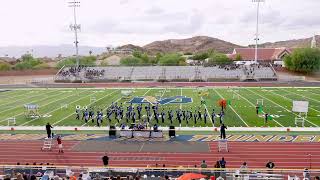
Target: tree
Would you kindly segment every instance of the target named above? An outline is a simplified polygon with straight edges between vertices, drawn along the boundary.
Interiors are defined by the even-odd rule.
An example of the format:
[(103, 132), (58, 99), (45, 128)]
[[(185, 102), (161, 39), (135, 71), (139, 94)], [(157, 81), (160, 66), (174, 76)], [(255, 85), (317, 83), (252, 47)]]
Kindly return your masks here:
[(90, 57), (91, 56), (93, 52), (92, 51), (91, 49), (89, 52)]
[(141, 64), (141, 59), (133, 56), (132, 57), (130, 56), (126, 57), (125, 57), (120, 60), (120, 64), (126, 66), (137, 66)]
[(159, 61), (159, 65), (164, 65), (173, 66), (184, 65), (186, 64), (186, 60), (181, 54), (175, 53), (169, 53), (171, 54), (166, 54), (161, 57), (160, 57)]
[[(82, 56), (84, 57), (79, 57), (79, 65), (90, 66), (95, 66), (96, 64), (96, 57), (94, 56)], [(58, 69), (62, 68), (64, 66), (75, 66), (76, 64), (76, 58), (74, 57), (69, 57), (67, 58), (66, 58), (58, 62), (56, 66)]]
[(202, 61), (208, 58), (209, 58), (209, 53), (207, 52), (203, 52), (201, 53), (197, 53), (191, 58), (194, 60), (198, 60)]
[(7, 71), (11, 69), (11, 65), (10, 64), (6, 62), (0, 61), (0, 71)]
[(34, 58), (31, 54), (25, 54), (21, 56), (21, 62), (20, 62), (15, 65), (15, 69), (20, 70), (31, 69), (35, 69), (35, 67), (43, 63), (44, 62), (42, 62), (38, 59)]
[(235, 60), (238, 61), (242, 61), (242, 56), (240, 54), (236, 54)]
[(286, 56), (284, 60), (285, 66), (291, 71), (293, 71), (305, 73), (310, 73), (315, 72), (320, 70), (320, 49), (314, 48), (300, 48), (294, 50), (291, 55)]
[(225, 54), (214, 52), (211, 56), (210, 54), (209, 61), (208, 59), (207, 65), (224, 65), (231, 64), (232, 62)]

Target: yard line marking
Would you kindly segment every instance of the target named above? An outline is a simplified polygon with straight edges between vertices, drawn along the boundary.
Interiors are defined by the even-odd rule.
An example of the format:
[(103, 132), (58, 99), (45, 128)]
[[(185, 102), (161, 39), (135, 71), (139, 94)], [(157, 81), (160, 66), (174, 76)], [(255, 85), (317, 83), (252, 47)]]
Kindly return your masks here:
[[(254, 107), (257, 107), (255, 105), (246, 98), (241, 95), (239, 94), (241, 93), (235, 93), (237, 94), (242, 98), (245, 100)], [(273, 121), (277, 123), (279, 125), (283, 127), (284, 127), (282, 124), (277, 121), (273, 119)], [(263, 110), (262, 113), (265, 113)]]
[[(270, 92), (281, 97), (286, 98), (284, 99), (288, 99), (292, 101), (294, 100), (292, 99), (277, 93), (273, 92)], [(318, 112), (320, 112), (320, 111), (315, 109), (311, 107), (309, 107), (309, 108), (314, 110)], [(290, 93), (290, 91), (286, 91), (287, 90), (281, 89), (289, 93)], [(300, 94), (292, 93), (298, 95)], [(303, 97), (305, 96), (299, 95)], [(305, 98), (307, 98), (306, 96)], [(320, 101), (319, 100), (319, 102), (320, 102)]]
[(310, 91), (308, 91), (308, 92), (318, 96), (320, 96), (320, 94)]
[[(142, 96), (144, 96), (142, 97), (146, 96), (146, 95), (149, 91), (153, 89), (154, 88), (150, 88), (148, 89), (147, 90)], [(133, 104), (133, 106), (134, 108), (136, 104)], [(122, 122), (124, 120), (123, 118)], [(118, 121), (121, 122), (121, 121), (122, 120)], [(144, 88), (144, 90), (145, 90), (145, 89)], [(106, 109), (107, 109), (107, 108), (106, 107)], [(117, 123), (116, 124), (117, 126)]]
[[(182, 96), (182, 88), (180, 88), (180, 96)], [(182, 108), (182, 103), (180, 103), (180, 111)]]
[[(71, 116), (75, 114), (73, 113), (71, 113), (71, 114), (58, 121), (57, 121), (51, 125), (55, 125), (66, 119)], [(88, 106), (89, 106), (94, 103), (101, 100), (102, 99), (110, 95), (119, 90), (116, 90), (112, 92), (107, 95), (107, 96), (103, 96), (103, 97), (98, 99), (94, 102), (89, 104)], [(80, 100), (89, 96), (96, 94), (98, 92), (96, 92), (92, 94), (88, 94), (88, 95), (81, 98), (77, 100), (72, 102), (73, 103), (69, 103), (71, 104)]]
[[(240, 119), (248, 128), (249, 126), (248, 125), (243, 119), (232, 107), (233, 106), (229, 106), (233, 111)], [(213, 89), (221, 98), (225, 98), (214, 88)]]
[(306, 96), (304, 96), (294, 92), (288, 91), (284, 89), (281, 90), (288, 92), (289, 93), (290, 93), (303, 97), (307, 99), (313, 100), (320, 103), (320, 101)]
[[(213, 122), (210, 114), (207, 108), (206, 104), (204, 104), (204, 106), (208, 115), (211, 122), (213, 126), (214, 128), (215, 126)], [(201, 100), (204, 100), (202, 96), (201, 95)]]
[[(1, 94), (0, 97), (3, 99), (1, 100), (13, 99), (17, 99), (17, 97), (29, 95), (28, 94), (32, 93), (32, 91), (27, 92), (29, 93), (18, 94), (23, 92), (14, 91), (10, 91), (13, 92), (15, 92), (17, 95), (12, 94), (14, 95), (6, 94), (8, 95), (4, 94)], [(4, 96), (6, 97), (3, 97)]]
[[(10, 107), (10, 104), (13, 104), (19, 101), (24, 100), (31, 99), (31, 98), (47, 94), (54, 92), (59, 92), (57, 91), (50, 91), (52, 92), (47, 92), (39, 94), (33, 96), (25, 97), (15, 101), (11, 102), (9, 102), (1, 105), (4, 106), (9, 105)], [(6, 109), (6, 110), (0, 112), (1, 113), (6, 111), (10, 109)], [(21, 105), (20, 102), (19, 105)], [(11, 109), (13, 109), (12, 107)]]
[[(51, 98), (58, 95), (62, 94), (63, 93), (58, 93), (60, 94), (51, 95), (48, 97), (46, 97), (32, 101), (27, 104), (32, 103), (33, 103), (35, 102), (44, 100), (48, 98)], [(21, 104), (22, 105), (26, 103), (20, 104), (19, 102), (19, 106), (15, 106), (15, 107), (4, 110), (0, 112), (1, 113), (14, 109), (19, 108)], [(36, 95), (28, 98), (26, 99), (32, 98), (34, 97), (43, 95), (48, 94), (54, 92), (59, 92), (57, 91), (52, 91), (52, 92), (40, 94), (41, 95)], [(20, 101), (18, 100), (14, 102)], [(4, 105), (3, 103), (2, 106)]]
[[(63, 99), (67, 98), (71, 96), (74, 96), (76, 94), (73, 94), (68, 96), (52, 101), (51, 101), (48, 103), (40, 106), (43, 107), (53, 103), (57, 101), (59, 101)], [(23, 112), (21, 113), (20, 113), (16, 115), (13, 116), (15, 117), (19, 117), (19, 116), (24, 114), (24, 112)], [(8, 120), (7, 119), (3, 120), (0, 121), (1, 122)], [(59, 95), (62, 94), (61, 92)], [(59, 110), (61, 108), (60, 106)], [(49, 113), (51, 113), (50, 111)]]
[[(108, 109), (112, 104), (109, 105), (109, 106), (102, 110), (104, 111)], [(117, 102), (123, 98), (121, 97), (119, 98), (115, 101), (113, 102)], [(81, 125), (81, 127), (82, 127), (88, 124), (89, 120), (88, 121), (88, 122)], [(116, 123), (115, 127), (117, 125)], [(89, 106), (91, 105), (86, 105)]]
[[(297, 115), (288, 109), (273, 101), (268, 98), (266, 98), (266, 97), (259, 94), (247, 88), (247, 90), (261, 97), (266, 99), (271, 102), (279, 106), (280, 107), (281, 107), (289, 112), (290, 112), (296, 116), (297, 116)], [(313, 123), (306, 119), (305, 118), (306, 121), (313, 125), (317, 127), (319, 127), (319, 126)]]
[[(59, 99), (46, 104), (46, 105), (43, 106), (45, 106), (49, 104), (53, 103), (60, 100), (71, 97), (72, 96), (76, 96), (78, 95), (73, 93), (72, 95)], [(38, 118), (34, 119), (33, 119), (22, 124), (21, 126), (25, 125), (38, 119)], [(61, 107), (59, 108), (57, 108), (51, 111), (44, 113), (47, 114), (48, 114), (56, 111), (61, 109)], [(87, 90), (88, 91), (83, 91), (85, 92), (89, 91)], [(23, 114), (22, 112), (21, 114)]]

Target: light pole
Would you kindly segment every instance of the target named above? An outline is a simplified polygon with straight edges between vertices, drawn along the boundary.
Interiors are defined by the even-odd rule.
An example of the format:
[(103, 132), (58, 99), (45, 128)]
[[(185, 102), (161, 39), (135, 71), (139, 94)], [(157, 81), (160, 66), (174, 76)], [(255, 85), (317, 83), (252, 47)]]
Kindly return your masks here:
[(79, 44), (78, 39), (78, 30), (82, 29), (80, 24), (77, 24), (76, 12), (76, 8), (79, 7), (80, 7), (80, 2), (75, 0), (71, 2), (69, 2), (69, 7), (73, 7), (74, 20), (74, 24), (70, 24), (70, 28), (73, 32), (74, 31), (75, 36), (75, 40), (74, 44), (75, 42), (76, 56), (76, 67), (79, 67), (79, 59), (78, 42)]
[(258, 57), (258, 49), (259, 33), (259, 10), (260, 2), (264, 2), (266, 0), (252, 0), (252, 2), (257, 3), (257, 7), (256, 20), (256, 27), (255, 42), (256, 42), (255, 47), (255, 63), (257, 63)]

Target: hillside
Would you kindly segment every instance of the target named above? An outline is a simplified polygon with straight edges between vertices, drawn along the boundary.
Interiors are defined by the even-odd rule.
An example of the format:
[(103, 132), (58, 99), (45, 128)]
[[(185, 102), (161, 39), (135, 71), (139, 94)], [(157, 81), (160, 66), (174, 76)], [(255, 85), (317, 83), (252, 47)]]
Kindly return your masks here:
[(215, 38), (204, 36), (198, 36), (194, 37), (185, 39), (172, 39), (161, 41), (156, 41), (151, 43), (144, 46), (142, 47), (146, 50), (151, 53), (164, 52), (200, 52), (206, 51), (210, 49), (213, 49), (222, 53), (228, 53), (232, 52), (234, 48), (241, 47), (241, 46)]
[[(296, 48), (303, 47), (310, 47), (312, 39), (312, 37), (309, 38), (297, 39), (282, 41), (274, 42), (270, 42), (264, 43), (259, 45), (259, 47), (271, 48), (278, 47)], [(318, 47), (320, 47), (320, 35), (316, 35), (317, 48)]]

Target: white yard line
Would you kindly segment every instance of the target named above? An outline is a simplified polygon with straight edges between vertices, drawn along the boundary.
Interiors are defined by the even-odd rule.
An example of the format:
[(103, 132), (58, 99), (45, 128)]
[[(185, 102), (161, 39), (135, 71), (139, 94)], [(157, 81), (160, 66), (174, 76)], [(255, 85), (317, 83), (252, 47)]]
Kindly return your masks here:
[[(71, 114), (65, 117), (60, 120), (53, 123), (52, 125), (55, 125), (68, 118), (73, 115), (75, 114), (73, 113), (71, 113)], [(96, 102), (106, 97), (111, 95), (117, 91), (119, 90), (116, 90), (106, 95), (101, 98), (97, 99), (95, 102)], [(71, 104), (80, 100), (89, 96), (96, 94), (98, 92), (94, 92), (96, 93), (90, 94), (81, 98), (77, 100), (72, 102), (73, 103), (69, 103)], [(92, 103), (91, 102), (88, 106), (92, 105), (94, 102)]]
[[(240, 119), (248, 128), (249, 126), (248, 125), (240, 115), (236, 112), (232, 106), (229, 106), (232, 110)], [(213, 89), (221, 98), (225, 98), (214, 88)]]
[[(180, 88), (180, 96), (182, 96), (182, 88)], [(182, 108), (182, 103), (180, 103), (180, 111)]]
[[(58, 94), (52, 95), (48, 97), (46, 97), (39, 99), (38, 99), (27, 103), (33, 103), (39, 101), (41, 101), (50, 97), (52, 97), (62, 94), (60, 93)], [(47, 94), (54, 92), (59, 92), (57, 91), (51, 91), (53, 92), (44, 93), (42, 94), (29, 97), (25, 98), (28, 99), (39, 96)], [(14, 109), (21, 107), (16, 105), (15, 106), (15, 107), (4, 110), (0, 112), (1, 113)], [(10, 103), (14, 103), (21, 100), (21, 99), (14, 102), (12, 102)], [(0, 105), (2, 106), (6, 106), (6, 104), (2, 104)], [(19, 105), (22, 105), (26, 103), (20, 104), (19, 102)], [(9, 103), (8, 103), (7, 104), (11, 104)]]
[[(30, 91), (27, 93), (20, 92), (14, 91), (8, 91), (11, 92), (24, 93), (22, 94), (18, 94), (16, 95), (12, 94), (14, 95), (10, 94), (5, 95), (7, 94), (1, 94), (0, 97), (4, 99), (1, 100), (13, 99), (16, 99), (21, 96), (26, 96), (32, 92)], [(4, 98), (2, 97), (5, 96)]]
[[(289, 100), (293, 101), (293, 99), (287, 97), (277, 93), (270, 91), (272, 93), (279, 96)], [(315, 109), (311, 107), (308, 108), (315, 110), (314, 111), (320, 112), (320, 111)], [(289, 91), (283, 90), (285, 91), (289, 93), (291, 92)], [(294, 94), (299, 95), (299, 94), (294, 93)], [(303, 97), (305, 96), (300, 95)], [(307, 98), (306, 96), (305, 98)]]
[[(60, 100), (68, 98), (72, 96), (76, 96), (78, 94), (72, 94), (72, 95), (65, 97), (62, 98), (51, 102), (43, 106), (45, 106), (49, 104), (53, 103)], [(61, 109), (61, 107), (60, 107), (58, 108), (57, 108), (51, 111), (44, 113), (47, 114), (51, 114), (51, 113)], [(22, 124), (22, 126), (27, 124), (36, 120), (39, 120), (37, 119), (33, 119), (31, 120), (26, 122)], [(74, 101), (70, 103), (70, 104), (76, 101), (81, 100), (79, 99), (78, 99)], [(84, 92), (86, 92), (85, 90)], [(22, 112), (21, 114), (23, 114)]]
[(290, 93), (303, 97), (307, 99), (309, 99), (317, 102), (320, 103), (320, 101), (313, 98), (307, 97), (297, 93), (285, 90), (286, 89), (282, 89), (282, 90), (287, 92)]
[[(112, 104), (109, 105), (109, 106), (102, 110), (105, 111), (112, 105)], [(113, 102), (117, 102), (123, 98), (121, 97), (119, 98), (115, 101)], [(81, 125), (81, 127), (85, 126), (85, 124), (86, 126), (89, 121), (88, 122)], [(116, 123), (115, 127), (117, 125)], [(89, 106), (91, 105), (86, 105)]]
[[(247, 88), (247, 90), (261, 97), (266, 99), (271, 102), (288, 111), (289, 112), (290, 112), (296, 116), (297, 116), (297, 115), (288, 109), (273, 101), (268, 98), (266, 98), (266, 97), (259, 94)], [(317, 127), (319, 127), (319, 126), (313, 123), (306, 119), (305, 118), (306, 121), (313, 125)]]
[[(211, 115), (208, 110), (206, 104), (204, 104), (204, 106), (208, 115), (209, 118), (213, 126), (214, 128), (215, 126), (212, 120)], [(202, 96), (201, 97), (202, 102), (204, 100)]]
[[(237, 94), (242, 98), (245, 100), (254, 107), (256, 107), (254, 104), (247, 99), (241, 95), (239, 94), (241, 93), (235, 93)], [(285, 127), (283, 125), (274, 119), (272, 120), (282, 127)], [(262, 113), (265, 113), (263, 110)]]
[[(43, 107), (44, 107), (48, 105), (61, 100), (64, 99), (68, 98), (72, 96), (75, 96), (75, 94), (70, 95), (65, 97), (63, 95), (62, 98), (52, 101), (51, 101), (48, 103), (40, 106)], [(24, 114), (24, 112), (14, 115), (14, 117), (19, 117), (19, 116)], [(0, 121), (1, 122), (8, 120), (7, 119), (3, 120)], [(53, 111), (45, 113), (46, 114), (50, 113)], [(59, 95), (62, 94), (61, 92)], [(58, 108), (61, 109), (61, 108), (62, 107)]]
[[(142, 96), (146, 96), (147, 93), (151, 90), (153, 89), (151, 88), (147, 90)], [(133, 104), (133, 107), (135, 107), (135, 104)], [(122, 120), (118, 121), (121, 122), (121, 121)], [(121, 98), (120, 97), (120, 99), (121, 99)], [(107, 108), (106, 107), (106, 109), (107, 109)], [(117, 123), (116, 124), (117, 126)]]

